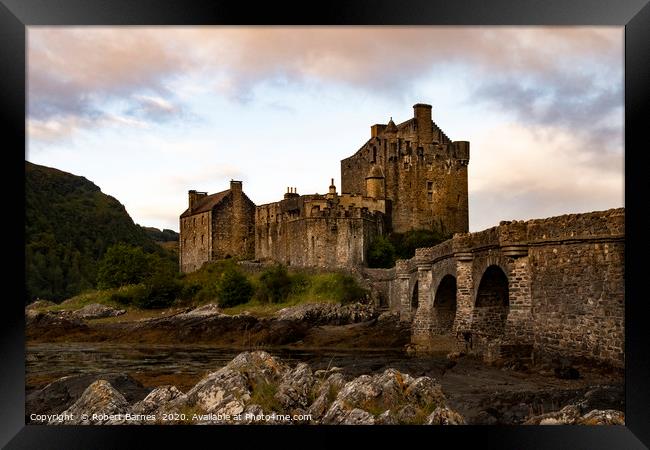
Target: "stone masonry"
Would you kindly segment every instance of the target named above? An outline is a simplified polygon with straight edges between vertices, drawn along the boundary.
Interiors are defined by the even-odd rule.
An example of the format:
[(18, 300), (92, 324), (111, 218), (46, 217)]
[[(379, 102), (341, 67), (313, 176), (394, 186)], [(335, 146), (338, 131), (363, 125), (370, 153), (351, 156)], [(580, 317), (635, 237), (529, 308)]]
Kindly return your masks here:
[[(424, 350), (437, 335), (456, 335), (464, 345), (464, 337), (470, 336), (474, 350), (485, 355), (498, 355), (513, 346), (528, 346), (536, 354), (549, 354), (600, 360), (622, 368), (624, 361), (624, 208), (524, 221), (502, 222), (497, 226), (481, 232), (456, 234), (453, 238), (435, 247), (418, 249), (413, 260), (397, 262), (393, 291), (400, 298), (390, 300), (390, 305), (399, 305), (401, 320), (412, 322), (412, 343)], [(411, 289), (417, 289), (417, 303), (412, 302)]]

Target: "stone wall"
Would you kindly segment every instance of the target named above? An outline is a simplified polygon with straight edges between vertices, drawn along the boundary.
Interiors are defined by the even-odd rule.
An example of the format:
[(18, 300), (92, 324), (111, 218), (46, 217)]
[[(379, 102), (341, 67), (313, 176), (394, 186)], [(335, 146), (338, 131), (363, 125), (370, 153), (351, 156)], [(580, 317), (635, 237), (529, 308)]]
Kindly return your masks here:
[[(477, 233), (456, 234), (453, 239), (432, 248), (418, 249), (414, 258), (407, 262), (400, 262), (402, 270), (396, 270), (395, 285), (404, 284), (406, 267), (417, 265), (419, 305), (415, 314), (407, 309), (408, 293), (401, 289), (401, 314), (412, 321), (412, 343), (424, 346), (437, 335), (469, 331), (474, 337), (475, 349), (493, 358), (503, 348), (534, 348), (535, 352), (579, 358), (597, 359), (616, 366), (624, 366), (624, 208), (526, 221), (501, 222), (499, 226)], [(456, 308), (451, 331), (446, 323), (451, 315), (449, 310), (436, 309), (436, 296), (441, 295), (439, 287), (445, 278), (453, 277), (456, 283)], [(452, 295), (444, 295), (451, 302)]]
[(250, 259), (254, 258), (255, 239), (254, 235), (255, 205), (244, 193), (234, 191), (214, 207), (212, 217), (212, 250), (211, 259), (216, 260), (232, 257), (242, 259)]
[[(360, 207), (350, 203), (344, 204), (336, 194), (330, 197), (312, 195), (314, 196), (292, 196), (279, 202), (258, 206), (256, 211), (255, 244), (255, 258), (261, 260), (274, 260), (290, 266), (332, 268), (355, 267), (365, 265), (366, 253), (369, 246), (376, 236), (384, 233), (384, 213), (380, 210), (371, 211), (365, 206)], [(382, 202), (376, 204), (383, 207)]]
[(189, 217), (183, 217), (180, 219), (179, 258), (180, 272), (190, 272), (199, 269), (205, 262), (210, 260), (210, 252), (212, 236), (211, 229), (211, 210), (203, 213), (193, 215)]

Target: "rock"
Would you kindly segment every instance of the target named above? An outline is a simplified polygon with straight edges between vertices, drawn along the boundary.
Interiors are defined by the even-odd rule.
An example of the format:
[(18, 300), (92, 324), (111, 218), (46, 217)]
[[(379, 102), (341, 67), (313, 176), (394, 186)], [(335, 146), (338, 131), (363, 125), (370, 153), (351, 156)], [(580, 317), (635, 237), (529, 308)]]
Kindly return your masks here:
[(183, 313), (176, 316), (177, 318), (182, 319), (197, 317), (201, 317), (216, 316), (222, 315), (221, 310), (218, 305), (213, 303), (210, 303), (196, 308), (188, 312)]
[(341, 424), (346, 425), (373, 425), (375, 422), (374, 416), (371, 414), (359, 408), (355, 408), (349, 413), (341, 423)]
[(281, 378), (288, 368), (286, 365), (265, 351), (255, 351), (251, 352), (245, 352), (238, 355), (230, 362), (225, 367), (247, 374), (248, 376), (261, 377), (268, 381)]
[(577, 403), (583, 413), (593, 410), (623, 410), (625, 403), (625, 394), (623, 386), (598, 386), (584, 394), (584, 398)]
[(61, 422), (53, 420), (48, 424), (86, 425), (119, 424), (124, 422), (124, 416), (128, 411), (129, 405), (125, 397), (105, 380), (97, 380), (87, 387), (79, 399), (69, 408), (62, 413), (65, 417), (70, 415), (71, 419)]
[(123, 394), (127, 401), (131, 403), (144, 399), (150, 390), (128, 375), (123, 373), (105, 373), (103, 374), (83, 374), (64, 377), (49, 384), (40, 390), (30, 393), (26, 398), (26, 415), (28, 419), (31, 413), (40, 414), (58, 414), (71, 406), (75, 401), (79, 399), (88, 386), (98, 379), (103, 379)]
[(126, 313), (126, 311), (122, 309), (117, 309), (107, 306), (101, 304), (93, 303), (85, 306), (77, 310), (72, 312), (72, 316), (81, 319), (93, 319), (118, 316)]
[(393, 414), (391, 410), (386, 410), (386, 411), (378, 416), (377, 417), (375, 421), (375, 424), (380, 425), (397, 425), (398, 421), (394, 414)]
[(398, 410), (396, 414), (395, 413), (395, 418), (399, 424), (413, 424), (418, 413), (417, 409), (413, 405), (407, 404)]
[[(372, 376), (362, 375), (345, 384), (339, 392), (322, 419), (322, 424), (338, 424), (347, 423), (352, 410), (357, 409), (375, 413), (379, 415), (390, 409), (398, 412), (395, 418), (400, 421), (399, 413), (403, 422), (411, 421), (420, 413), (417, 409), (425, 405), (430, 406), (444, 406), (445, 398), (441, 391), (434, 381), (426, 377), (415, 379), (394, 369), (387, 369), (381, 374)], [(407, 404), (414, 409), (414, 413), (409, 409), (403, 409)]]
[(593, 410), (581, 417), (576, 422), (576, 424), (581, 425), (625, 425), (625, 416), (623, 412), (615, 410)]
[(309, 406), (310, 398), (310, 394), (315, 384), (315, 380), (312, 374), (311, 369), (308, 364), (300, 363), (292, 370), (287, 371), (282, 378), (275, 397), (285, 409), (290, 410), (297, 408), (305, 408)]
[(575, 405), (568, 405), (558, 411), (552, 412), (540, 415), (534, 416), (525, 421), (523, 425), (533, 425), (556, 424), (574, 424), (580, 416), (580, 408)]
[(382, 313), (378, 316), (377, 321), (380, 324), (384, 324), (389, 323), (398, 322), (400, 316), (398, 311), (387, 311)]
[(28, 310), (34, 310), (49, 307), (57, 305), (55, 303), (47, 300), (41, 300), (39, 299), (27, 305), (25, 309)]
[[(248, 386), (248, 381), (245, 376), (241, 373), (228, 367), (223, 367), (217, 371), (208, 375), (197, 383), (184, 397), (180, 397), (170, 403), (174, 410), (184, 406), (195, 407), (204, 413), (215, 413), (233, 401), (237, 401), (242, 400), (242, 404), (250, 399), (250, 392)], [(233, 404), (227, 407), (232, 408)]]
[(359, 303), (344, 305), (329, 303), (309, 303), (286, 308), (277, 312), (275, 316), (276, 320), (285, 320), (305, 322), (311, 325), (342, 325), (361, 322), (365, 322), (377, 318), (379, 314), (377, 310), (373, 306)]
[(168, 403), (184, 395), (183, 393), (174, 386), (167, 385), (158, 387), (153, 390), (142, 400), (133, 404), (132, 411), (137, 414), (156, 414)]
[(446, 406), (442, 406), (436, 408), (427, 418), (425, 422), (428, 425), (466, 425), (464, 418), (457, 412)]

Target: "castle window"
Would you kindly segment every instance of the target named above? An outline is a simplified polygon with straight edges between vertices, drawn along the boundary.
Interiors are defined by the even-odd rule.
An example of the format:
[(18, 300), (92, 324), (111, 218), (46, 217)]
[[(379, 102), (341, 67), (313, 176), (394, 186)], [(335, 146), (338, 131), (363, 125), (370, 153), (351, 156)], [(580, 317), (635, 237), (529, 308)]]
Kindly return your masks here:
[(433, 194), (432, 192), (428, 192), (427, 194), (427, 198), (429, 202), (432, 202), (433, 200), (432, 194)]
[(433, 189), (433, 183), (432, 181), (428, 181), (427, 184), (427, 189), (428, 191), (432, 191)]
[(372, 153), (372, 163), (376, 163), (377, 154), (377, 150), (376, 147), (373, 146)]
[(193, 245), (197, 244), (196, 243), (196, 236), (194, 236), (193, 239)]
[(427, 181), (427, 200), (430, 202), (434, 201), (433, 200), (433, 182), (431, 181)]
[(203, 246), (204, 242), (204, 235), (201, 235), (201, 243)]

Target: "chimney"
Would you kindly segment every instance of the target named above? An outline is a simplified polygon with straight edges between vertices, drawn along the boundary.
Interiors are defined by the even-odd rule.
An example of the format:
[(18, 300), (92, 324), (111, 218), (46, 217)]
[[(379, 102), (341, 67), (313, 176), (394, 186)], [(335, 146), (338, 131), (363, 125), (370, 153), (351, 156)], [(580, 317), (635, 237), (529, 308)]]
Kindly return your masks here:
[(198, 200), (199, 200), (204, 197), (207, 196), (207, 192), (198, 192), (195, 190), (189, 190), (188, 193), (189, 212), (192, 213)]
[(241, 193), (242, 191), (242, 181), (231, 180), (230, 183), (230, 190), (237, 193)]

